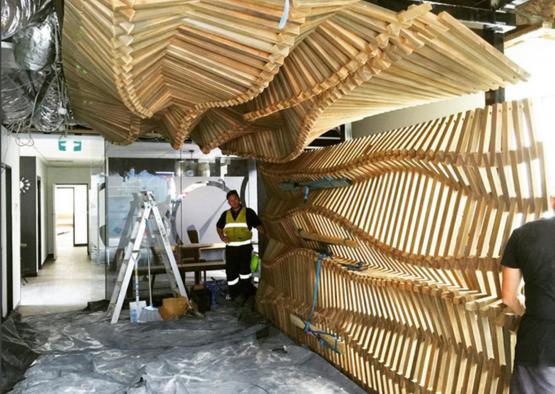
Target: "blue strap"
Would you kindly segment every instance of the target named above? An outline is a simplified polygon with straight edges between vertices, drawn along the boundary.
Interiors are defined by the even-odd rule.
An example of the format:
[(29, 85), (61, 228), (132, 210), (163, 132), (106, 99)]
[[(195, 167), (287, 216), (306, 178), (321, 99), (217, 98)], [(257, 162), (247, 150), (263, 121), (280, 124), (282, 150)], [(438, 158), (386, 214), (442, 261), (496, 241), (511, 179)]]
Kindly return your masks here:
[[(304, 331), (307, 334), (313, 335), (318, 338), (321, 345), (326, 346), (330, 348), (337, 353), (340, 354), (340, 353), (337, 349), (338, 337), (336, 334), (330, 333), (320, 330), (311, 330), (311, 320), (313, 316), (317, 301), (318, 290), (319, 286), (319, 280), (322, 260), (326, 257), (328, 257), (328, 255), (324, 253), (319, 253), (316, 263), (315, 283), (314, 285), (312, 305), (308, 318), (305, 322)], [(335, 344), (332, 348), (322, 337), (323, 335), (332, 336), (335, 340)]]
[(305, 323), (305, 331), (306, 333), (309, 329), (311, 320), (316, 306), (317, 300), (318, 291), (319, 283), (319, 279), (321, 268), (321, 263), (323, 259), (324, 258), (328, 256), (324, 253), (320, 253), (318, 256), (316, 263), (316, 268), (315, 281), (313, 293), (312, 307), (307, 320)]
[(283, 12), (278, 25), (278, 27), (281, 31), (284, 28), (287, 22), (289, 14), (289, 10), (290, 6), (289, 0), (284, 0), (284, 7)]
[(352, 264), (343, 264), (343, 265), (347, 270), (354, 271), (360, 271), (365, 270), (368, 268), (368, 264), (360, 261)]
[(304, 202), (305, 204), (308, 200), (309, 193), (310, 191), (310, 187), (308, 186), (304, 186)]

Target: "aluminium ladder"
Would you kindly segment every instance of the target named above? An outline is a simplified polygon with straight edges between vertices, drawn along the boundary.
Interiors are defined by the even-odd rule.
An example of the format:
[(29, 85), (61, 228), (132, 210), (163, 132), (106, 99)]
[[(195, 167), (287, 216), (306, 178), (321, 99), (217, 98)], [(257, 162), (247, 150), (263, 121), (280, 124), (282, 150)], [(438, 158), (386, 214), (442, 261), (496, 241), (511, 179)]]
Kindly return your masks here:
[(112, 314), (111, 323), (113, 324), (118, 321), (135, 265), (138, 261), (140, 254), (141, 245), (147, 229), (149, 230), (150, 236), (158, 244), (163, 246), (161, 255), (163, 263), (168, 274), (171, 287), (175, 295), (181, 295), (187, 299), (188, 297), (173, 254), (166, 229), (164, 225), (153, 195), (151, 191), (144, 191), (136, 194), (135, 199), (139, 206), (132, 204), (131, 209), (134, 210), (139, 208), (137, 220), (133, 224), (132, 230), (129, 235), (122, 234), (126, 239), (127, 243), (122, 264), (120, 268), (107, 313)]

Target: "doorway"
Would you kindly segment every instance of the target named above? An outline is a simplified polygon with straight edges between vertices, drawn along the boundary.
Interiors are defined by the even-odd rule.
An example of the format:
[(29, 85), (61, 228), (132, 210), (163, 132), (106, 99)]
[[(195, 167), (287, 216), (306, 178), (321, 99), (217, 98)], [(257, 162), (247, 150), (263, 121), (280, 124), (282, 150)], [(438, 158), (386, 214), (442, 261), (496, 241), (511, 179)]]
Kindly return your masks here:
[(56, 250), (77, 247), (87, 246), (89, 237), (88, 230), (88, 185), (84, 184), (77, 184), (73, 185), (56, 185), (54, 202), (55, 204), (55, 220)]
[(42, 187), (41, 178), (37, 176), (37, 255), (38, 265), (39, 269), (42, 268), (43, 263), (42, 246)]
[(12, 170), (10, 166), (5, 166), (5, 185), (6, 205), (5, 209), (6, 215), (6, 243), (7, 269), (6, 273), (7, 291), (7, 313), (9, 314), (13, 309), (13, 284), (14, 280), (13, 275), (13, 243), (12, 226), (13, 222), (12, 211)]
[(73, 218), (74, 214), (74, 192), (73, 187), (56, 187), (55, 192), (55, 224), (56, 246), (60, 249), (67, 249), (73, 247), (73, 240), (74, 222)]

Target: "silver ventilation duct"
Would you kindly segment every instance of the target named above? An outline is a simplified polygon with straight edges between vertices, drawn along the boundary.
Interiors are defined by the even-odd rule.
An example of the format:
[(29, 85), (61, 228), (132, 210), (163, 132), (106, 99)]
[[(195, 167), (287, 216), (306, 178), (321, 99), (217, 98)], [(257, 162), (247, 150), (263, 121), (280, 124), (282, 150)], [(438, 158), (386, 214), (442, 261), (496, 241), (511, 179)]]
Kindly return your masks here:
[(31, 115), (33, 108), (33, 103), (28, 93), (24, 88), (25, 86), (18, 77), (18, 73), (2, 73), (1, 80), (1, 101), (2, 105), (1, 109), (2, 113), (2, 123), (6, 124), (19, 122), (24, 120)]
[(55, 38), (57, 21), (55, 13), (51, 13), (44, 21), (38, 24), (31, 25), (21, 30), (13, 36), (14, 50), (15, 60), (22, 68), (35, 71), (39, 70), (52, 63), (55, 57)]
[(47, 9), (52, 1), (48, 0), (1, 0), (1, 39), (4, 40), (11, 37), (32, 22), (33, 18)]
[(66, 112), (62, 91), (63, 88), (60, 76), (57, 72), (52, 72), (43, 84), (41, 90), (38, 95), (33, 117), (32, 122), (38, 131), (49, 132), (57, 131), (64, 123)]
[(15, 132), (29, 129), (32, 125), (40, 131), (51, 132), (60, 129), (66, 120), (68, 110), (59, 49), (59, 32), (57, 16), (50, 5), (50, 0), (0, 0), (2, 4), (2, 39), (5, 33), (12, 36), (12, 43), (6, 43), (6, 52), (11, 51), (13, 58), (9, 68), (3, 68), (1, 89), (2, 95), (2, 123)]

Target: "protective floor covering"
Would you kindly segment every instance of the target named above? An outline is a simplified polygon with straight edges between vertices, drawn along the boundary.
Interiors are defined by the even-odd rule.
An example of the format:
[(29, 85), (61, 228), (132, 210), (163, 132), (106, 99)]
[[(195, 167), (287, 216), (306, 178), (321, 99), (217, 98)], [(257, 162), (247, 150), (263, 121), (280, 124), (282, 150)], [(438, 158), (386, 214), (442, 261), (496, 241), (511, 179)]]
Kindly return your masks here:
[(72, 312), (24, 317), (18, 325), (21, 337), (39, 356), (13, 389), (12, 393), (134, 393), (363, 393), (361, 389), (318, 355), (307, 349), (297, 346), (275, 328), (270, 328), (269, 336), (257, 339), (255, 334), (266, 327), (265, 323), (247, 324), (236, 319), (237, 312), (229, 307), (220, 307), (217, 311), (208, 313), (204, 319), (187, 317), (177, 321), (155, 322), (136, 325), (125, 320), (126, 315), (122, 314), (122, 321), (111, 326), (104, 312)]

